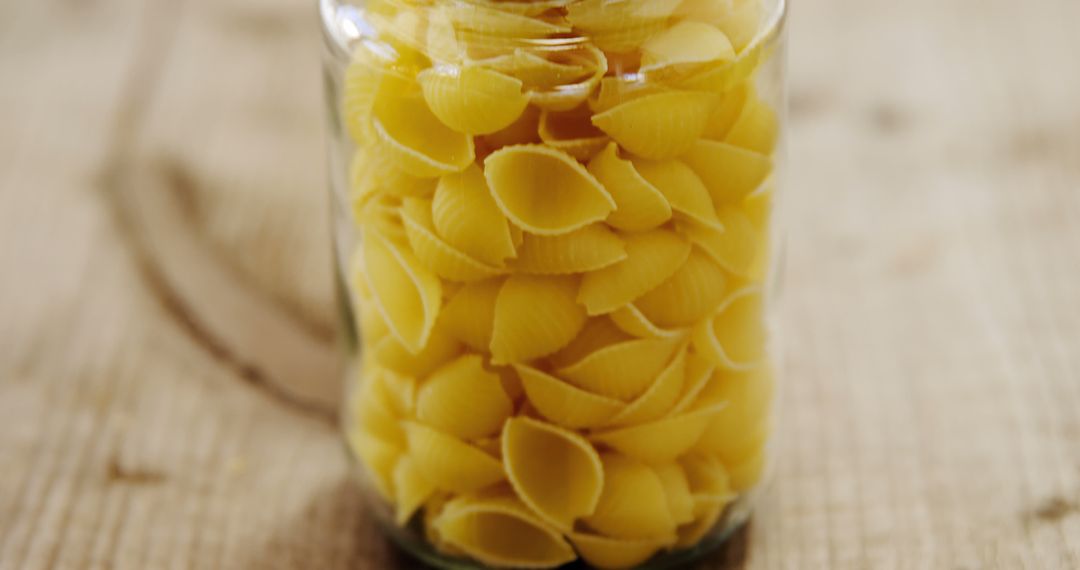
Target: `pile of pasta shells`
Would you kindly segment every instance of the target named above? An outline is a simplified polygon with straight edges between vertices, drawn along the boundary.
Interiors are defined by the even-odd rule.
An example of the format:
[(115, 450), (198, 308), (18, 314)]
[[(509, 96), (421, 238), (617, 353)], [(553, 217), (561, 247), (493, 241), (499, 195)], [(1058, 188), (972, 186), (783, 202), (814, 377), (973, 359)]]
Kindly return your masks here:
[(426, 4), (373, 1), (368, 15), (378, 35), (360, 45), (345, 75), (341, 120), (356, 148), (350, 175), (349, 209), (355, 236), (346, 278), (359, 332), (361, 364), (349, 397), (348, 440), (372, 486), (402, 526), (413, 525), (437, 551), (495, 567), (552, 568), (580, 558), (597, 568), (630, 568), (663, 551), (694, 546), (716, 527), (728, 505), (762, 479), (774, 386), (766, 351), (763, 286), (768, 273), (772, 154), (778, 135), (777, 116), (755, 89), (755, 75), (768, 61), (760, 4), (754, 0), (636, 0), (438, 1)]

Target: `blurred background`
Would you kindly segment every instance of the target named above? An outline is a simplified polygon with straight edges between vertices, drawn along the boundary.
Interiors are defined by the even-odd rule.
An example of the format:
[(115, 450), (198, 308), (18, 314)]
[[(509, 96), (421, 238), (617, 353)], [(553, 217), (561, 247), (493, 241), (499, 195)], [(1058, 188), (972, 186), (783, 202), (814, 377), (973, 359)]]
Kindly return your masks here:
[[(337, 387), (319, 33), (314, 0), (0, 0), (0, 568), (412, 568), (375, 535), (350, 488), (336, 428)], [(1080, 568), (1080, 63), (1080, 3), (1075, 0), (862, 0), (797, 0), (791, 10), (787, 289), (782, 310), (786, 344), (781, 460), (773, 489), (747, 532), (702, 568)]]

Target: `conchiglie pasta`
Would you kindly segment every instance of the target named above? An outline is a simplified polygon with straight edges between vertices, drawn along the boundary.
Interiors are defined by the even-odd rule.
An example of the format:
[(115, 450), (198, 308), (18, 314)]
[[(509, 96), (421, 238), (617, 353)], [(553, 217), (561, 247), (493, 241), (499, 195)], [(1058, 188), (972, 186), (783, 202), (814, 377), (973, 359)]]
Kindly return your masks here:
[(680, 460), (680, 465), (686, 477), (690, 493), (696, 497), (710, 499), (714, 502), (722, 503), (734, 497), (731, 487), (729, 475), (723, 464), (714, 456), (706, 454), (689, 454)]
[(722, 407), (716, 406), (695, 410), (684, 414), (630, 427), (594, 433), (589, 436), (591, 440), (597, 443), (606, 445), (628, 456), (653, 464), (672, 461), (695, 446), (708, 426), (710, 421)]
[(768, 457), (765, 449), (761, 448), (755, 453), (741, 462), (732, 465), (730, 469), (731, 485), (734, 492), (743, 492), (752, 488), (761, 481), (766, 470)]
[(565, 347), (554, 354), (548, 359), (553, 367), (562, 368), (575, 364), (591, 354), (603, 348), (632, 338), (631, 336), (623, 332), (607, 317), (596, 317), (588, 319), (579, 334)]
[(365, 275), (376, 305), (396, 339), (410, 351), (417, 352), (427, 343), (440, 309), (442, 290), (440, 280), (424, 267), (406, 245), (396, 243), (374, 231), (364, 231), (363, 248)]
[(562, 84), (546, 89), (536, 89), (529, 91), (530, 102), (537, 107), (551, 112), (564, 112), (577, 108), (587, 101), (594, 90), (608, 70), (607, 55), (595, 46), (586, 44), (578, 47), (575, 51), (562, 54), (555, 54), (566, 61), (585, 66), (591, 73), (577, 82)]
[(663, 194), (674, 211), (682, 217), (698, 224), (719, 229), (721, 224), (717, 217), (714, 205), (708, 189), (690, 167), (678, 160), (656, 161), (639, 160), (634, 162), (634, 166), (644, 179)]
[(739, 277), (746, 278), (750, 276), (764, 238), (762, 234), (753, 224), (742, 209), (731, 207), (722, 207), (718, 215), (719, 219), (724, 226), (722, 230), (686, 225), (679, 228), (703, 251), (717, 263), (729, 272)]
[[(711, 382), (716, 367), (710, 360), (694, 352), (689, 352), (686, 367), (686, 377), (681, 395), (669, 414), (674, 415), (681, 414), (690, 408), (698, 399)], [(716, 403), (723, 401), (719, 399)]]
[(677, 347), (677, 341), (673, 339), (636, 339), (608, 346), (600, 349), (572, 365), (558, 371), (559, 376), (585, 390), (611, 398), (626, 401), (630, 401), (645, 392), (669, 362)]
[(584, 31), (593, 43), (605, 51), (615, 53), (620, 53), (634, 50), (651, 36), (665, 27), (667, 19), (679, 5), (680, 0), (658, 0), (646, 2), (606, 2), (602, 0), (585, 0), (569, 5), (567, 19), (576, 29)]
[(440, 277), (449, 280), (466, 282), (486, 279), (499, 275), (504, 271), (500, 268), (486, 264), (477, 260), (448, 244), (437, 235), (431, 217), (431, 203), (426, 200), (411, 198), (404, 202), (401, 213), (409, 243), (416, 256), (425, 267)]
[(475, 350), (487, 351), (491, 343), (496, 301), (503, 282), (500, 278), (471, 283), (467, 283), (448, 301), (443, 309), (441, 319), (447, 333)]
[(713, 419), (697, 446), (699, 450), (716, 455), (729, 464), (743, 460), (751, 453), (757, 450), (768, 437), (769, 429), (769, 415), (774, 395), (774, 383), (771, 367), (766, 365), (747, 373), (716, 374), (698, 399), (704, 403), (726, 402), (727, 406)]
[(449, 333), (436, 326), (424, 347), (419, 352), (413, 353), (392, 336), (386, 336), (373, 345), (373, 355), (375, 359), (381, 366), (407, 376), (418, 377), (424, 377), (440, 366), (446, 363), (460, 352), (461, 346)]
[(389, 155), (398, 169), (419, 177), (433, 177), (463, 170), (475, 159), (475, 150), (472, 138), (447, 127), (432, 112), (420, 94), (410, 92), (414, 88), (405, 79), (384, 79), (375, 102), (373, 127), (377, 142)]
[(611, 319), (619, 329), (630, 335), (639, 338), (674, 338), (687, 334), (683, 329), (665, 329), (650, 321), (633, 303), (622, 307), (610, 314)]
[(514, 40), (521, 38), (541, 38), (554, 34), (569, 32), (569, 28), (563, 25), (502, 9), (501, 4), (486, 7), (475, 3), (461, 2), (448, 7), (447, 13), (458, 29), (473, 32), (470, 43), (477, 46), (483, 46), (486, 41), (497, 44), (497, 37), (510, 38)]
[(591, 72), (590, 66), (586, 62), (574, 59), (567, 61), (556, 61), (542, 54), (522, 48), (518, 48), (511, 53), (480, 61), (482, 65), (520, 79), (526, 85), (534, 89), (550, 89), (558, 86), (572, 84), (588, 76)]
[(710, 118), (704, 134), (705, 138), (719, 141), (723, 141), (741, 114), (748, 100), (753, 94), (753, 84), (749, 82), (744, 82), (726, 92)]
[(734, 61), (736, 54), (731, 42), (723, 32), (714, 26), (702, 22), (682, 21), (652, 37), (642, 45), (642, 59), (641, 64), (644, 69), (662, 68), (670, 66)]
[(588, 169), (608, 191), (617, 205), (616, 210), (610, 214), (606, 221), (610, 226), (627, 231), (641, 231), (655, 228), (669, 220), (672, 214), (671, 206), (666, 197), (640, 174), (631, 162), (618, 156), (618, 145), (611, 143), (588, 163)]
[(605, 77), (600, 81), (596, 92), (591, 95), (588, 101), (589, 108), (595, 113), (601, 113), (626, 102), (652, 94), (672, 90), (660, 82), (643, 80), (640, 75), (634, 75), (618, 75)]
[(543, 236), (526, 234), (513, 266), (514, 271), (533, 274), (566, 274), (579, 273), (597, 270), (614, 264), (625, 259), (626, 254), (622, 239), (603, 224), (594, 224), (566, 234), (555, 236)]
[(670, 538), (650, 539), (616, 539), (593, 534), (573, 533), (568, 537), (583, 560), (595, 568), (617, 570), (633, 568), (644, 562), (672, 542)]
[(442, 66), (428, 69), (420, 73), (417, 78), (429, 107), (442, 123), (456, 131), (469, 134), (488, 134), (507, 127), (519, 117), (528, 103), (528, 97), (522, 90), (523, 84), (520, 80), (480, 66)]
[(395, 497), (393, 477), (394, 469), (404, 450), (393, 443), (352, 429), (347, 435), (348, 442), (352, 451), (362, 462), (366, 473), (374, 488), (384, 499), (391, 500)]
[(710, 315), (724, 301), (726, 280), (723, 269), (712, 259), (696, 247), (687, 260), (673, 276), (656, 288), (636, 300), (634, 304), (644, 317), (659, 327), (685, 327), (693, 325)]
[(571, 342), (585, 324), (586, 317), (584, 309), (575, 302), (577, 279), (569, 277), (539, 277), (520, 275), (513, 275), (506, 280), (497, 297), (491, 345), (492, 361), (497, 364), (524, 362), (556, 352)]
[(661, 284), (674, 274), (690, 255), (691, 244), (675, 232), (659, 229), (652, 231), (625, 235), (624, 239), (627, 256), (625, 260), (608, 267), (584, 275), (578, 299), (584, 304), (590, 315), (609, 313), (633, 301)]
[(502, 464), (486, 453), (452, 436), (415, 422), (405, 422), (405, 427), (409, 456), (417, 467), (431, 483), (441, 490), (459, 493), (472, 493), (504, 480), (506, 476)]
[(541, 521), (518, 499), (508, 496), (474, 499), (455, 499), (443, 511), (434, 523), (439, 535), (443, 540), (484, 564), (500, 567), (529, 568), (553, 568), (574, 560), (576, 556), (573, 550), (559, 532)]
[(471, 439), (496, 433), (513, 411), (513, 403), (504, 391), (499, 376), (484, 369), (482, 358), (478, 355), (465, 355), (434, 372), (419, 388), (417, 396), (416, 416), (421, 422), (463, 439)]
[(592, 120), (595, 125), (608, 134), (624, 148), (641, 157), (658, 160), (674, 158), (690, 150), (703, 133), (708, 120), (717, 101), (715, 96), (707, 93), (684, 91), (672, 91), (649, 95), (624, 103), (594, 116)]
[(676, 526), (672, 518), (662, 481), (655, 471), (646, 464), (629, 457), (615, 453), (606, 453), (601, 456), (604, 474), (604, 487), (597, 507), (592, 515), (584, 519), (585, 524), (599, 532), (610, 537), (624, 539), (667, 540), (674, 536)]
[(774, 111), (763, 101), (755, 96), (748, 98), (741, 114), (727, 134), (726, 142), (759, 153), (767, 155), (771, 153), (775, 147), (778, 138), (779, 128), (778, 119)]
[(610, 140), (606, 134), (595, 127), (590, 121), (590, 115), (588, 108), (582, 108), (576, 110), (562, 113), (545, 111), (541, 114), (538, 130), (540, 138), (547, 146), (563, 151), (579, 160), (587, 160), (602, 150)]
[(772, 162), (768, 156), (725, 143), (707, 140), (698, 140), (682, 160), (691, 167), (704, 183), (717, 207), (737, 203), (760, 186), (772, 171)]
[(685, 377), (686, 351), (682, 349), (645, 391), (610, 420), (608, 425), (615, 427), (634, 425), (651, 421), (664, 416), (676, 402), (682, 390)]
[(521, 379), (524, 390), (529, 401), (541, 416), (558, 425), (573, 429), (594, 428), (605, 424), (626, 406), (623, 402), (583, 390), (567, 382), (531, 367), (516, 365), (515, 369)]
[(439, 236), (452, 246), (475, 259), (492, 266), (501, 266), (507, 258), (515, 256), (515, 249), (507, 220), (493, 199), (482, 171), (477, 165), (471, 165), (462, 172), (448, 175), (441, 178), (435, 191), (431, 206), (432, 221)]
[(675, 462), (670, 462), (657, 465), (653, 467), (663, 483), (666, 497), (673, 521), (678, 525), (686, 524), (694, 519), (694, 501), (687, 476), (680, 464)]
[[(604, 474), (599, 455), (588, 441), (574, 432), (529, 418), (512, 418), (505, 423), (502, 439), (502, 453), (509, 481), (520, 498), (546, 522), (565, 532), (571, 530), (576, 520), (592, 514), (596, 509), (604, 483)], [(558, 478), (551, 477), (551, 473), (559, 473)]]
[[(541, 142), (538, 131), (541, 110), (529, 105), (514, 123), (503, 129), (479, 138), (479, 142), (491, 150), (497, 150), (503, 147)], [(511, 226), (512, 230), (517, 226)]]
[(393, 477), (396, 505), (396, 511), (395, 520), (399, 526), (405, 526), (416, 512), (435, 492), (435, 487), (416, 466), (410, 457), (404, 457), (396, 463), (393, 473)]
[(496, 201), (509, 219), (526, 231), (542, 235), (557, 235), (566, 233), (604, 219), (615, 207), (615, 203), (601, 184), (582, 166), (566, 153), (538, 145), (522, 145), (501, 148), (485, 160), (485, 174)]
[(365, 144), (372, 141), (374, 137), (372, 118), (376, 96), (383, 73), (381, 67), (365, 46), (354, 51), (352, 62), (345, 71), (343, 91), (343, 122), (353, 141), (359, 144)]
[(725, 505), (712, 502), (699, 502), (695, 507), (695, 517), (693, 521), (679, 527), (677, 531), (678, 538), (674, 546), (681, 548), (691, 547), (702, 541), (709, 532), (715, 528), (723, 513)]
[(749, 287), (732, 293), (719, 309), (716, 316), (696, 327), (693, 336), (694, 345), (698, 352), (711, 360), (724, 370), (735, 371), (746, 371), (754, 368), (761, 362), (765, 355), (766, 332), (762, 304), (763, 300), (761, 290), (755, 287)]

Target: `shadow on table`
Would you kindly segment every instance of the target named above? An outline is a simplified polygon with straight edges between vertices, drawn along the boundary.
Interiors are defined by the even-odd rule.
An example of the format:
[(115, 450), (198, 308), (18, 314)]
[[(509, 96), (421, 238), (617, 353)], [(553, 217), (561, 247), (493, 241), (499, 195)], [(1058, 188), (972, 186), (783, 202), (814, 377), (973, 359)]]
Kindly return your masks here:
[[(254, 554), (246, 564), (248, 568), (367, 570), (434, 570), (429, 566), (418, 562), (384, 538), (375, 522), (365, 512), (361, 495), (350, 481), (342, 480), (312, 497), (306, 508), (290, 520), (282, 520), (259, 552)], [(752, 522), (735, 533), (725, 545), (702, 561), (686, 566), (686, 570), (736, 570), (745, 568), (748, 561), (748, 547)], [(585, 565), (578, 563), (566, 566), (562, 570), (585, 570)]]

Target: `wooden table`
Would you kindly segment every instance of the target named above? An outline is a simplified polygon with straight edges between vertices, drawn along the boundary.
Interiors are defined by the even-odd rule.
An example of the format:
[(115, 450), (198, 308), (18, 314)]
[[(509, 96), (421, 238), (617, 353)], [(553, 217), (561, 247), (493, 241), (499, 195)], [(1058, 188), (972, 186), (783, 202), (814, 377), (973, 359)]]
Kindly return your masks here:
[[(0, 569), (296, 568), (413, 568), (376, 535), (349, 485), (333, 419), (336, 397), (317, 32), (312, 0), (103, 0), (82, 2), (0, 1)], [(781, 459), (775, 483), (748, 532), (703, 568), (1080, 568), (1080, 32), (1080, 2), (993, 0), (819, 0), (797, 3), (792, 13), (789, 260), (783, 313), (787, 346)]]

